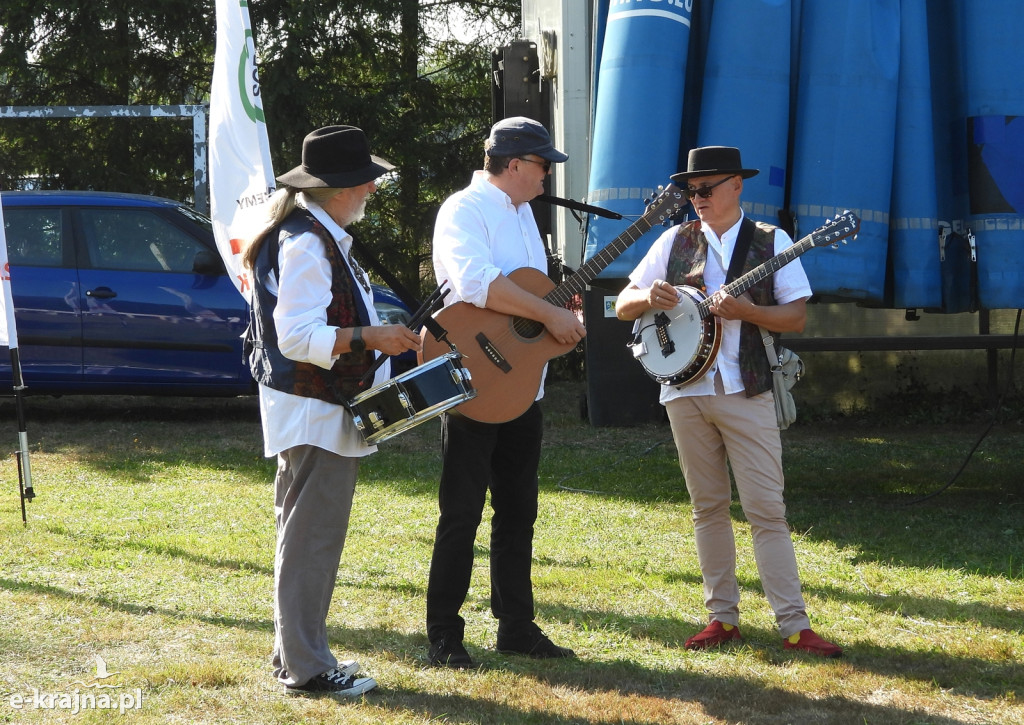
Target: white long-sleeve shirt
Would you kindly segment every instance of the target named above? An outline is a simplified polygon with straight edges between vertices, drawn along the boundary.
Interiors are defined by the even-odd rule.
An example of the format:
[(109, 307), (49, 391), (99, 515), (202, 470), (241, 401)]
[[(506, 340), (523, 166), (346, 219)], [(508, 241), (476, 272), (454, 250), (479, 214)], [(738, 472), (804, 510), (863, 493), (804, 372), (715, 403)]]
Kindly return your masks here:
[[(715, 394), (714, 383), (715, 375), (720, 373), (725, 393), (730, 394), (744, 391), (739, 362), (739, 344), (741, 321), (722, 319), (722, 342), (713, 366), (700, 380), (680, 388), (662, 384), (659, 398), (661, 403), (680, 397)], [(731, 259), (743, 218), (742, 213), (739, 221), (719, 238), (708, 225), (703, 225), (702, 230), (708, 242), (708, 252), (704, 275), (705, 286), (709, 294), (721, 288), (727, 275), (727, 265), (722, 258)], [(674, 227), (667, 230), (654, 242), (646, 255), (629, 276), (630, 282), (640, 288), (650, 287), (656, 280), (665, 278), (670, 254), (677, 231)], [(812, 296), (812, 290), (798, 258), (773, 273), (773, 294), (778, 304), (784, 304)], [(794, 243), (782, 228), (775, 230), (773, 255), (778, 255)]]
[[(267, 279), (267, 289), (278, 297), (274, 320), (281, 352), (290, 359), (329, 369), (338, 357), (331, 354), (335, 343), (337, 327), (327, 324), (326, 310), (332, 299), (331, 289), (332, 273), (330, 262), (323, 253), (321, 241), (312, 231), (286, 238), (281, 245), (279, 256), (280, 280)], [(290, 394), (260, 384), (259, 391), (266, 457), (298, 445), (313, 445), (345, 457), (360, 457), (374, 452), (377, 447), (367, 445), (349, 413), (341, 406), (317, 399)], [(353, 238), (318, 205), (300, 194), (298, 200), (325, 228), (338, 245), (347, 263)], [(360, 293), (368, 311), (371, 325), (381, 324), (374, 310), (372, 293), (357, 284), (354, 288)], [(390, 361), (386, 361), (376, 372), (373, 386), (390, 379)]]
[[(469, 186), (454, 194), (442, 204), (436, 219), (433, 240), (433, 261), (436, 280), (440, 284), (447, 282), (452, 291), (445, 299), (446, 306), (461, 301), (486, 308), (488, 287), (501, 274), (507, 275), (516, 270), (529, 267), (547, 273), (546, 251), (530, 205), (526, 202), (516, 207), (506, 193), (488, 181), (486, 171), (478, 170), (474, 174)], [(543, 398), (543, 377), (537, 399)]]

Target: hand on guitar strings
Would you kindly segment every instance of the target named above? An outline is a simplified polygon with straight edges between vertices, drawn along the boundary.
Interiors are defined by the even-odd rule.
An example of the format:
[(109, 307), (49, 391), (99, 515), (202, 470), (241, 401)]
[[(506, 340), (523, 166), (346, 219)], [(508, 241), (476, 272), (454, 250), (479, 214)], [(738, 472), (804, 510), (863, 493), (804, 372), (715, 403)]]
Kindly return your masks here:
[(648, 303), (652, 309), (658, 309), (667, 310), (672, 309), (679, 303), (679, 292), (674, 286), (663, 280), (655, 280), (651, 287), (649, 288), (647, 298)]
[(724, 320), (746, 320), (749, 316), (749, 311), (753, 304), (748, 295), (744, 294), (739, 297), (734, 297), (721, 289), (710, 295), (708, 311)]

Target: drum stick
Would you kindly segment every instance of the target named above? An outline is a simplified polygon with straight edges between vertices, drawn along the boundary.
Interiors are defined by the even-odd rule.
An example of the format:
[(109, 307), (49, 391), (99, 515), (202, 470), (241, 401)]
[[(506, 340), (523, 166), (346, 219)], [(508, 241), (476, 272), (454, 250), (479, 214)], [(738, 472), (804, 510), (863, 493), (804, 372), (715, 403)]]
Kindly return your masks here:
[(414, 315), (407, 326), (414, 331), (423, 323), (427, 316), (431, 315), (440, 305), (443, 300), (450, 292), (450, 288), (445, 288), (446, 280), (435, 289), (435, 290), (424, 302)]
[[(429, 316), (439, 305), (450, 291), (450, 289), (443, 289), (447, 280), (439, 286), (435, 290), (420, 307), (407, 325), (411, 330), (416, 330), (427, 316)], [(376, 372), (381, 366), (390, 356), (382, 354), (376, 358), (374, 362), (361, 379), (359, 385), (360, 388), (364, 387), (368, 382), (372, 380)]]

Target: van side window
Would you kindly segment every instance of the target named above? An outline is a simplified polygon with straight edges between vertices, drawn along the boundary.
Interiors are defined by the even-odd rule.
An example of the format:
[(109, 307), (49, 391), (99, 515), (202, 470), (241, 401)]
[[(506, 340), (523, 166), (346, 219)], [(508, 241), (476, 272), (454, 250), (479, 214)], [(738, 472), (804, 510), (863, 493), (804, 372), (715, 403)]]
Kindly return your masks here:
[(58, 267), (62, 265), (63, 258), (62, 247), (62, 215), (60, 207), (32, 208), (6, 207), (4, 213), (5, 232), (9, 260), (12, 265), (21, 266)]
[(197, 252), (206, 249), (200, 242), (156, 213), (137, 209), (99, 209), (81, 208), (79, 213), (92, 268), (133, 271), (172, 272), (191, 273)]

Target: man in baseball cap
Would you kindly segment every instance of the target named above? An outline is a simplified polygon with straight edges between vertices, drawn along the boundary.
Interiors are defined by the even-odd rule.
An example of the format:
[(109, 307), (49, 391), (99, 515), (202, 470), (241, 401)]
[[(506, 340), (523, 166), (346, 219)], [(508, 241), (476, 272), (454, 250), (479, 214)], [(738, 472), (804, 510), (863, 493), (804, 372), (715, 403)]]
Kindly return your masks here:
[[(464, 668), (476, 666), (463, 641), (466, 623), (459, 613), (469, 591), (476, 535), (488, 491), (493, 511), (490, 544), (490, 606), (497, 621), (497, 651), (539, 658), (574, 657), (573, 650), (552, 643), (535, 621), (531, 574), (533, 532), (538, 510), (538, 471), (543, 422), (537, 401), (544, 395), (542, 378), (538, 389), (526, 391), (528, 410), (505, 423), (478, 422), (456, 409), (442, 415), (442, 469), (439, 490), (439, 517), (428, 582), (426, 616), (429, 662), (434, 666)], [(469, 186), (447, 198), (438, 213), (433, 236), (433, 258), (436, 280), (447, 280), (453, 292), (444, 300), (448, 306), (457, 302), (543, 323), (544, 331), (561, 344), (575, 345), (587, 331), (572, 311), (552, 304), (517, 283), (525, 278), (547, 283), (547, 255), (529, 201), (542, 193), (552, 164), (565, 162), (569, 156), (554, 148), (548, 130), (537, 121), (519, 116), (497, 121), (485, 142), (484, 169), (476, 171)], [(493, 399), (507, 391), (478, 388), (478, 400)]]

